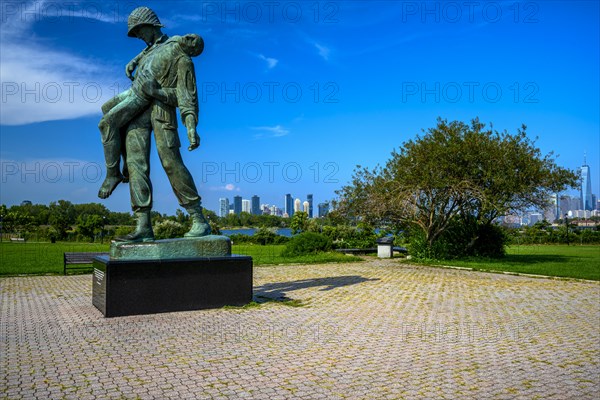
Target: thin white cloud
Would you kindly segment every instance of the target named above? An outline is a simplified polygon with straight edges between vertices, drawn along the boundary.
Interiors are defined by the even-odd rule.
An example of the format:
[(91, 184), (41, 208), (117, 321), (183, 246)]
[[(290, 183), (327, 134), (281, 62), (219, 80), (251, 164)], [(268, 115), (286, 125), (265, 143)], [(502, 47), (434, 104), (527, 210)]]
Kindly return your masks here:
[(223, 191), (236, 192), (240, 192), (241, 190), (240, 188), (233, 184), (230, 183), (223, 186), (212, 186), (208, 187), (208, 190), (213, 191)]
[[(104, 64), (100, 61), (91, 57), (86, 58), (61, 50), (52, 49), (41, 39), (32, 34), (32, 25), (37, 18), (4, 18), (0, 26), (0, 44), (2, 51), (2, 60), (0, 64), (0, 74), (2, 78), (2, 95), (0, 99), (0, 125), (19, 125), (54, 120), (71, 119), (91, 115), (100, 114), (100, 106), (108, 99), (126, 88), (126, 78), (119, 82), (111, 81), (109, 77), (114, 75), (114, 67)], [(113, 22), (109, 17), (102, 17), (103, 13), (97, 13), (86, 16), (105, 22)], [(35, 4), (36, 9), (43, 9), (45, 2)], [(81, 15), (73, 11), (74, 16)]]
[(331, 53), (331, 49), (327, 47), (316, 42), (315, 41), (314, 46), (317, 48), (319, 56), (321, 56), (325, 61), (329, 61), (330, 53)]
[(279, 60), (274, 58), (269, 57), (265, 57), (263, 54), (259, 54), (258, 57), (259, 58), (267, 63), (267, 67), (270, 69), (274, 68), (277, 64), (278, 64)]
[(282, 137), (287, 135), (291, 132), (280, 125), (273, 126), (268, 126), (252, 127), (253, 130), (261, 132), (254, 135), (255, 139), (271, 137)]

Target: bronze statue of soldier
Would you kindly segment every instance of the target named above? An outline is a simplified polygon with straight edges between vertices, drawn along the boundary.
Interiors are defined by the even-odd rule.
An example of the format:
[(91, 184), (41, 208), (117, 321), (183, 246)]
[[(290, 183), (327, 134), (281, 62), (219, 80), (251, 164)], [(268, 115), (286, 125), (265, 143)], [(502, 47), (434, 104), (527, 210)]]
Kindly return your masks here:
[[(211, 230), (202, 212), (201, 200), (192, 177), (181, 159), (176, 107), (186, 128), (190, 144), (188, 150), (195, 150), (201, 143), (196, 128), (198, 121), (198, 101), (195, 71), (191, 58), (200, 54), (204, 46), (202, 38), (193, 34), (170, 38), (161, 31), (162, 25), (154, 12), (146, 7), (137, 7), (128, 17), (128, 36), (142, 39), (148, 46), (126, 65), (126, 75), (133, 80), (132, 88), (116, 96), (102, 106), (104, 116), (99, 123), (105, 154), (107, 174), (98, 194), (99, 198), (107, 198), (120, 182), (129, 182), (132, 209), (137, 219), (136, 231), (116, 240), (136, 242), (154, 241), (150, 215), (152, 207), (152, 187), (149, 174), (150, 142), (153, 131), (160, 160), (180, 205), (187, 210), (192, 219), (192, 227), (185, 237), (199, 237), (209, 235)], [(123, 174), (120, 169), (121, 156), (125, 160)]]

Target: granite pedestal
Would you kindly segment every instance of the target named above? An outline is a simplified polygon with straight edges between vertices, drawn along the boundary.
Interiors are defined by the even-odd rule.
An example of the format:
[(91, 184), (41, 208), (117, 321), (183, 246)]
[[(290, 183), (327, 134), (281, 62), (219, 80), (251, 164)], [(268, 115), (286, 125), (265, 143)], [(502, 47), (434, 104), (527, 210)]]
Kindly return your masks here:
[[(177, 245), (171, 240), (136, 244), (113, 243), (111, 247), (111, 256), (97, 256), (93, 262), (93, 305), (100, 310), (105, 317), (110, 317), (167, 312), (196, 310), (221, 307), (226, 305), (239, 306), (249, 303), (252, 299), (252, 258), (248, 256), (230, 255), (217, 255), (190, 257), (177, 257), (181, 254), (191, 254), (189, 250), (172, 251)], [(180, 239), (184, 247), (205, 247), (197, 244), (199, 240)], [(143, 248), (149, 250), (149, 259), (142, 259)], [(208, 246), (213, 250), (217, 248), (226, 249), (222, 242), (219, 246)], [(170, 254), (171, 258), (161, 258)]]

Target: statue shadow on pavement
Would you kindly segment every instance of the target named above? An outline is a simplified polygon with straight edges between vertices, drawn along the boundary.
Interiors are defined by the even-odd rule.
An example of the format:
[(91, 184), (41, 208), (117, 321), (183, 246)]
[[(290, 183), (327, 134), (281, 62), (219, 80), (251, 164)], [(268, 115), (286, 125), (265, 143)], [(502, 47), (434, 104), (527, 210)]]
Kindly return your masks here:
[(286, 282), (268, 283), (254, 288), (254, 297), (256, 302), (265, 302), (265, 299), (270, 300), (288, 300), (287, 293), (293, 291), (314, 287), (322, 287), (319, 291), (327, 291), (346, 286), (349, 286), (372, 281), (379, 281), (379, 278), (365, 278), (361, 276), (353, 275), (348, 276), (339, 276), (322, 278), (308, 279)]

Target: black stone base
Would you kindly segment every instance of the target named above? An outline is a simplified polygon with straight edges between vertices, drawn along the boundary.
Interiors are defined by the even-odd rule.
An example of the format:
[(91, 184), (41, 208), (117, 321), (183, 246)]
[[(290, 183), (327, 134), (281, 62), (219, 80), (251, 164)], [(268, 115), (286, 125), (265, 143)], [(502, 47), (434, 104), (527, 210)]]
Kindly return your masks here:
[(216, 308), (227, 305), (238, 306), (252, 302), (252, 257), (232, 255), (224, 257), (215, 257), (161, 260), (119, 260), (111, 259), (107, 256), (99, 256), (94, 259), (93, 288), (93, 305), (100, 310), (105, 317), (109, 317)]

